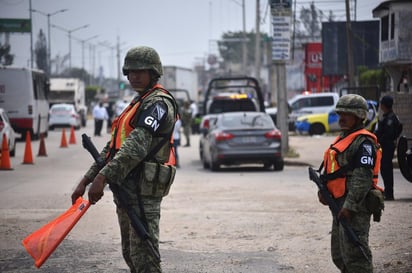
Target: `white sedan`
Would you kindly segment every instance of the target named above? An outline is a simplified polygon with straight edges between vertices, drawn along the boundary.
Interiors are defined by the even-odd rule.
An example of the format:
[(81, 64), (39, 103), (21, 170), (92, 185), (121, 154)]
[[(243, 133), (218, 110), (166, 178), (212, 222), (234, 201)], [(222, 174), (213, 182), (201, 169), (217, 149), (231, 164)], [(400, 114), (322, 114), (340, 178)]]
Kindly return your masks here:
[[(8, 142), (9, 155), (11, 156), (15, 156), (16, 144), (15, 140), (16, 138), (16, 134), (14, 130), (11, 125), (10, 121), (5, 110), (2, 108), (0, 108), (0, 145), (3, 143), (3, 136), (5, 135)], [(0, 151), (1, 151), (2, 147), (3, 146), (0, 146)]]
[(55, 127), (69, 127), (73, 126), (76, 130), (80, 129), (81, 125), (81, 119), (80, 115), (76, 112), (74, 105), (70, 104), (55, 104), (50, 108), (49, 115), (49, 127), (52, 131)]

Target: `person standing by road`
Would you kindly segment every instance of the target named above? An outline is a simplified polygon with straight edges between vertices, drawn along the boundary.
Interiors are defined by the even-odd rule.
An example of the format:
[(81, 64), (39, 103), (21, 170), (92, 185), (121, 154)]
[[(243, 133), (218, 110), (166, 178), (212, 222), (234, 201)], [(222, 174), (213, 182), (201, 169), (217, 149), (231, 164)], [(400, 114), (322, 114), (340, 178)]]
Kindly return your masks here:
[(196, 101), (191, 100), (190, 107), (192, 116), (191, 123), (191, 133), (193, 134), (197, 134), (198, 132), (198, 130), (197, 125), (195, 121), (197, 116), (198, 116), (198, 109)]
[(158, 53), (152, 48), (144, 46), (139, 46), (129, 50), (126, 55), (123, 68), (123, 73), (128, 79), (132, 87), (138, 94), (124, 111), (113, 122), (112, 137), (101, 152), (101, 156), (106, 159), (106, 165), (100, 170), (97, 164), (93, 164), (81, 180), (71, 196), (73, 202), (85, 193), (86, 185), (91, 184), (88, 193), (88, 198), (92, 205), (99, 201), (103, 195), (103, 191), (106, 184), (115, 185), (123, 191), (127, 197), (126, 205), (114, 194), (121, 234), (122, 254), (132, 273), (161, 272), (160, 260), (156, 258), (141, 238), (138, 237), (132, 226), (128, 215), (129, 209), (138, 215), (149, 234), (149, 239), (157, 251), (159, 247), (159, 231), (160, 211), (162, 198), (167, 195), (174, 179), (176, 168), (168, 163), (172, 154), (171, 141), (174, 126), (177, 116), (177, 107), (176, 102), (172, 95), (157, 82), (163, 73), (162, 66)]
[(100, 102), (94, 106), (93, 111), (94, 112), (92, 112), (94, 120), (94, 136), (101, 136), (101, 132), (103, 125), (104, 120), (108, 120), (108, 114), (106, 108), (104, 107), (102, 102)]
[(173, 135), (173, 144), (175, 153), (176, 163), (176, 167), (179, 168), (180, 168), (179, 158), (178, 149), (179, 145), (180, 147), (181, 133), (180, 134), (181, 126), (181, 121), (182, 120), (178, 119), (175, 124)]
[(397, 138), (399, 137), (402, 131), (402, 126), (396, 114), (394, 113), (392, 108), (393, 104), (393, 97), (386, 95), (381, 98), (380, 104), (380, 108), (383, 113), (383, 117), (379, 120), (377, 129), (375, 133), (382, 148), (381, 175), (383, 179), (384, 185), (384, 192), (385, 200), (389, 201), (394, 200), (393, 185), (394, 187), (393, 166), (393, 162), (392, 162), (396, 145)]
[(189, 101), (185, 101), (183, 105), (183, 107), (181, 115), (183, 129), (183, 133), (185, 137), (186, 141), (186, 145), (185, 143), (184, 147), (190, 147), (191, 143), (190, 142), (191, 135), (192, 115), (192, 111), (190, 107), (190, 103)]
[[(340, 208), (337, 219), (333, 219), (331, 238), (331, 254), (333, 262), (341, 272), (362, 273), (373, 273), (372, 254), (368, 244), (371, 214), (374, 213), (374, 220), (379, 221), (381, 210), (383, 206), (383, 199), (382, 190), (377, 185), (377, 178), (379, 170), (380, 151), (376, 136), (364, 128), (364, 122), (368, 109), (366, 100), (358, 95), (350, 94), (341, 97), (337, 103), (336, 110), (339, 116), (339, 122), (341, 133), (325, 152), (322, 166), (324, 170), (321, 177), (326, 183), (328, 190)], [(347, 220), (359, 238), (362, 249), (350, 241), (343, 226), (338, 221), (343, 218)], [(326, 203), (322, 196), (318, 193), (319, 201), (326, 206)], [(370, 201), (375, 195), (380, 202), (377, 203)]]

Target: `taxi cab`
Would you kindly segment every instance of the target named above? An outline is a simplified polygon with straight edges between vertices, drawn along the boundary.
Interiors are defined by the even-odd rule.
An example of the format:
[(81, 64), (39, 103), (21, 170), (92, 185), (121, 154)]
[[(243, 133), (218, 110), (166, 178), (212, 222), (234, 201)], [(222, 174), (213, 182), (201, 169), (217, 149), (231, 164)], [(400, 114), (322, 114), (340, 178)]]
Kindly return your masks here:
[[(339, 115), (335, 112), (334, 107), (329, 109), (326, 113), (312, 114), (302, 116), (297, 119), (295, 123), (295, 128), (296, 132), (303, 134), (316, 135), (320, 135), (331, 132), (336, 132), (340, 130), (339, 122)], [(375, 129), (378, 121), (377, 102), (372, 100), (367, 100), (368, 106), (368, 111), (367, 118), (365, 122), (365, 128), (370, 131), (373, 132)]]

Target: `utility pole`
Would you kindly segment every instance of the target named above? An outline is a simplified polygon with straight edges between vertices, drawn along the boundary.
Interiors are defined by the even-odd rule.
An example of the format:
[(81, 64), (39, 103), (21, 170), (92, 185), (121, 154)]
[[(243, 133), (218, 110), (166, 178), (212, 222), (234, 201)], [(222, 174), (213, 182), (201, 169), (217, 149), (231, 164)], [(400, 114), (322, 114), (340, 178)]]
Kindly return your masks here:
[(33, 68), (33, 32), (32, 15), (32, 0), (30, 0), (29, 3), (30, 25), (31, 23), (30, 38), (30, 67)]
[(260, 0), (256, 0), (256, 25), (255, 44), (255, 76), (258, 81), (260, 81), (260, 77), (261, 59), (261, 52), (260, 47), (261, 43), (260, 26)]
[(349, 86), (347, 87), (355, 87), (354, 70), (353, 50), (352, 35), (351, 21), (350, 14), (350, 8), (349, 1), (351, 0), (347, 0), (345, 1), (346, 5), (346, 26), (347, 46), (347, 61), (348, 69), (347, 67), (348, 78), (348, 82)]
[(247, 46), (246, 27), (246, 19), (245, 4), (245, 0), (242, 0), (242, 8), (243, 26), (243, 33), (242, 52), (242, 67), (244, 75), (247, 75), (247, 67), (246, 69), (247, 63)]
[(273, 33), (272, 42), (272, 64), (274, 68), (273, 72), (274, 86), (274, 93), (272, 93), (273, 98), (277, 96), (277, 126), (280, 130), (282, 135), (282, 152), (285, 156), (289, 149), (289, 139), (288, 134), (289, 130), (288, 121), (287, 86), (286, 79), (286, 64), (290, 59), (291, 35), (291, 27), (292, 19), (291, 2), (287, 0), (271, 0), (271, 15)]
[(47, 54), (48, 74), (51, 75), (51, 40), (50, 21), (50, 17), (55, 15), (59, 13), (62, 13), (68, 11), (68, 9), (61, 9), (51, 13), (46, 13), (42, 11), (34, 9), (31, 9), (31, 12), (36, 12), (47, 17), (48, 38), (48, 47)]

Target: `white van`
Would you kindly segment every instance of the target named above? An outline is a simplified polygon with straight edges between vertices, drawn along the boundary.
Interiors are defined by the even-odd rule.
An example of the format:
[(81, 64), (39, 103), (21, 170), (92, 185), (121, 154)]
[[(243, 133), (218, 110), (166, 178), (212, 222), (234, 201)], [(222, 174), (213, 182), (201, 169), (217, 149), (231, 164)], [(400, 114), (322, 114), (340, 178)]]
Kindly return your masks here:
[(43, 71), (22, 67), (0, 66), (0, 107), (6, 111), (14, 130), (21, 135), (22, 140), (26, 138), (26, 132), (30, 132), (32, 139), (38, 139), (41, 133), (47, 135), (48, 129), (48, 118), (49, 104), (48, 100), (49, 84), (48, 78)]
[(297, 95), (292, 98), (288, 101), (290, 109), (289, 120), (289, 128), (296, 121), (298, 117), (308, 114), (321, 113), (326, 113), (334, 109), (339, 99), (339, 94), (331, 92), (325, 92), (323, 93), (318, 93)]

